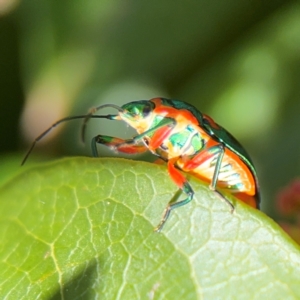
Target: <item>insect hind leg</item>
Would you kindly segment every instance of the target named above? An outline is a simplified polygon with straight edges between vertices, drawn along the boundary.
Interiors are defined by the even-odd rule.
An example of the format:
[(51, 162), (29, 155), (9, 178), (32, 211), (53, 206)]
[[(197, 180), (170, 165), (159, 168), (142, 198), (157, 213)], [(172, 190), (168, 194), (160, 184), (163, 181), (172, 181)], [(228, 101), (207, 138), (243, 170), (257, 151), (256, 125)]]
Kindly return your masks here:
[(219, 144), (217, 147), (219, 148), (219, 150), (215, 166), (213, 177), (211, 182), (209, 186), (209, 188), (213, 191), (224, 201), (229, 205), (231, 209), (231, 213), (233, 213), (235, 211), (235, 207), (234, 206), (229, 200), (225, 198), (223, 194), (216, 189), (216, 188), (221, 167), (223, 158), (225, 151), (224, 145), (223, 144)]
[(191, 158), (184, 163), (183, 169), (188, 172), (192, 171), (198, 167), (198, 166), (215, 157), (215, 162), (213, 174), (211, 181), (209, 185), (209, 189), (216, 193), (219, 197), (229, 205), (231, 209), (231, 213), (233, 213), (235, 209), (234, 205), (230, 201), (224, 197), (222, 193), (217, 190), (218, 178), (221, 170), (222, 162), (225, 152), (225, 147), (222, 143), (215, 144), (211, 145), (207, 144), (205, 151), (201, 151)]

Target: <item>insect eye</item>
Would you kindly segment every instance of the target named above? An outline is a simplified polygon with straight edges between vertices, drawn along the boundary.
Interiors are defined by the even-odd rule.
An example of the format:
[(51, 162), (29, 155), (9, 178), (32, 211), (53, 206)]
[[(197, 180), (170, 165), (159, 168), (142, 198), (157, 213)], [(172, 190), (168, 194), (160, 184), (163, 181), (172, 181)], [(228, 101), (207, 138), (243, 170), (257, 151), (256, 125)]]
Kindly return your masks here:
[(147, 117), (152, 111), (152, 107), (150, 103), (148, 103), (144, 106), (143, 111), (143, 117)]

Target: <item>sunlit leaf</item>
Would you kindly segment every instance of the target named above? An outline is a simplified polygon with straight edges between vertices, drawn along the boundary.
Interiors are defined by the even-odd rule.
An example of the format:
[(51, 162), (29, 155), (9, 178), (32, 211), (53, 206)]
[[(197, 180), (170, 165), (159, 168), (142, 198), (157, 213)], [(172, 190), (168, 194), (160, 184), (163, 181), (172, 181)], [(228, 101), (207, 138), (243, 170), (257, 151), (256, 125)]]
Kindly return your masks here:
[(0, 188), (0, 299), (300, 299), (300, 256), (299, 247), (271, 220), (262, 213), (230, 198), (236, 207), (236, 212), (231, 215), (229, 206), (199, 181), (191, 179), (191, 183), (196, 193), (194, 201), (183, 207), (173, 211), (161, 234), (152, 231), (159, 222), (165, 207), (169, 201), (178, 195), (176, 187), (170, 179), (164, 166), (121, 159), (72, 158), (49, 163), (26, 169)]

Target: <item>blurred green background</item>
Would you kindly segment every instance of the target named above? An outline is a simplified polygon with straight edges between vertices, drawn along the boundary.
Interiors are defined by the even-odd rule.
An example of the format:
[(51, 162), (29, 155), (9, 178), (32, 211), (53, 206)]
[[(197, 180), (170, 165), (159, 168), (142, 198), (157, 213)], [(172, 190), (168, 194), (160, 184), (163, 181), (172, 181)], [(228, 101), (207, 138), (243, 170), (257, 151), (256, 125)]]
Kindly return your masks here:
[[(299, 1), (277, 0), (205, 1), (186, 0), (142, 1), (117, 0), (97, 1), (93, 0), (83, 1), (0, 0), (0, 152), (0, 166), (2, 174), (19, 169), (19, 164), (30, 142), (53, 122), (65, 116), (86, 113), (90, 107), (104, 103), (122, 104), (130, 101), (160, 96), (180, 99), (193, 104), (201, 111), (208, 114), (229, 131), (243, 144), (254, 161), (258, 172), (263, 198), (262, 209), (270, 215), (276, 217), (275, 200), (277, 192), (299, 174), (300, 166), (300, 5)], [(57, 129), (40, 143), (32, 155), (49, 156), (91, 155), (88, 141), (85, 148), (80, 144), (79, 135), (80, 122), (73, 121)], [(130, 136), (132, 132), (124, 125), (92, 120), (89, 125), (88, 138), (99, 133), (116, 135), (121, 137)]]

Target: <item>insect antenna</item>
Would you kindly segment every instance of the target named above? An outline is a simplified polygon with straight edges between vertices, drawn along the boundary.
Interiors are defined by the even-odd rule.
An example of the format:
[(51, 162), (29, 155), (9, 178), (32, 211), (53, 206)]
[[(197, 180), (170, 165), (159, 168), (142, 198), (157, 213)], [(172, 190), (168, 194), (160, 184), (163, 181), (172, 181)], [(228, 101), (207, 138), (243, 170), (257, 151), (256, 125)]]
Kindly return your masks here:
[(46, 130), (37, 137), (33, 142), (31, 146), (27, 152), (21, 163), (21, 166), (24, 165), (32, 151), (36, 144), (38, 142), (45, 136), (55, 127), (60, 124), (64, 122), (77, 119), (104, 118), (112, 120), (117, 115), (95, 115), (89, 114), (87, 115), (81, 115), (68, 117), (61, 119), (56, 122)]
[[(91, 109), (89, 113), (86, 115), (82, 125), (81, 132), (81, 139), (84, 144), (85, 140), (85, 134), (87, 122), (89, 121), (89, 119), (94, 117), (94, 113), (101, 109), (105, 108), (110, 107), (114, 108), (120, 112), (121, 112), (125, 111), (120, 107), (116, 105), (112, 104), (105, 104)], [(107, 115), (107, 119), (113, 120), (117, 118), (117, 115)]]

